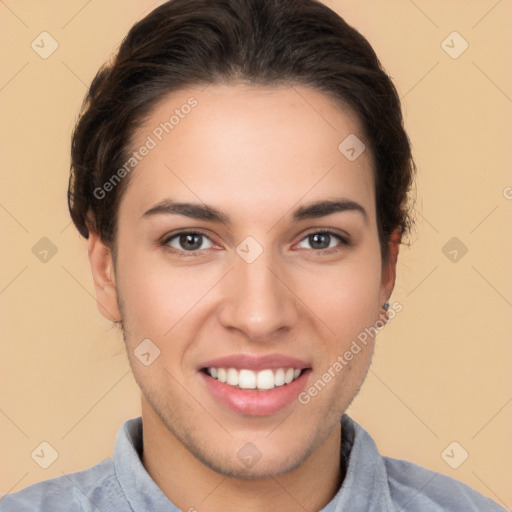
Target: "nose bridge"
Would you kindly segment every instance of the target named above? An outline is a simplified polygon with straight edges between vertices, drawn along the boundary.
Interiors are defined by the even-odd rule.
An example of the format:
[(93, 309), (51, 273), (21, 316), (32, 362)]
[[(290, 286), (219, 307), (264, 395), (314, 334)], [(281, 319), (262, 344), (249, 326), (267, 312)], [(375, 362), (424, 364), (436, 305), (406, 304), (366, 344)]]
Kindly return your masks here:
[(271, 249), (264, 250), (253, 260), (240, 251), (244, 247), (242, 243), (238, 253), (236, 257), (233, 270), (230, 274), (229, 284), (222, 310), (221, 321), (225, 327), (237, 328), (245, 333), (247, 337), (254, 339), (262, 339), (271, 337), (276, 331), (292, 327), (298, 317), (293, 296), (281, 280), (279, 273), (280, 266)]

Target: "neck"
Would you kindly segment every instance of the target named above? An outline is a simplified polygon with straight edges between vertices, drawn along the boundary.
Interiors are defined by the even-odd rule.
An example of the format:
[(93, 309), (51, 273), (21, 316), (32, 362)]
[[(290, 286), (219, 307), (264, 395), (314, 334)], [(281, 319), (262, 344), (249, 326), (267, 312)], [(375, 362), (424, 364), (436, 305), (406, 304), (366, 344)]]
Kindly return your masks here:
[(212, 470), (191, 453), (166, 427), (148, 404), (143, 400), (142, 414), (143, 422), (143, 454), (142, 463), (149, 474), (169, 500), (181, 510), (193, 512), (237, 512), (241, 510), (255, 512), (271, 510), (278, 510), (282, 512), (294, 512), (298, 510), (320, 510), (331, 501), (341, 485), (344, 475), (340, 470), (341, 428), (335, 428), (319, 448), (299, 466), (285, 474), (249, 480), (229, 477)]

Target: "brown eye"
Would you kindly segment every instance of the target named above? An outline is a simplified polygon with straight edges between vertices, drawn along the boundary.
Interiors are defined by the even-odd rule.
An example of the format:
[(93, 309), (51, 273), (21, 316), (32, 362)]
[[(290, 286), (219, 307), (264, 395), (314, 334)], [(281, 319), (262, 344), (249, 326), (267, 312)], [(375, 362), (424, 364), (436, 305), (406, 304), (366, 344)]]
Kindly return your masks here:
[(311, 246), (315, 249), (325, 249), (329, 248), (331, 240), (331, 235), (324, 233), (318, 233), (311, 235), (309, 235), (308, 240)]
[[(328, 249), (334, 249), (339, 246), (349, 245), (346, 239), (340, 235), (336, 233), (328, 231), (320, 231), (318, 232), (311, 233), (301, 240), (301, 244), (305, 242), (309, 244), (310, 248), (317, 251), (325, 251)], [(309, 247), (302, 247), (307, 249)]]
[(211, 248), (213, 245), (210, 239), (204, 234), (197, 232), (182, 232), (167, 238), (162, 244), (168, 246), (176, 251), (187, 252), (197, 252), (195, 251)]

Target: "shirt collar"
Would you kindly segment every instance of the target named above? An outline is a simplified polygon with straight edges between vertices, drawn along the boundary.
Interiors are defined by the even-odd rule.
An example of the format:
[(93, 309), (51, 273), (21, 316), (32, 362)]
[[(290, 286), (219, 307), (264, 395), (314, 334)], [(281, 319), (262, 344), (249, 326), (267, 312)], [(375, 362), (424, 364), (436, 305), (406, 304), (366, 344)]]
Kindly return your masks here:
[(141, 461), (142, 447), (142, 417), (137, 417), (125, 422), (118, 433), (114, 453), (114, 471), (124, 494), (134, 512), (158, 511), (165, 512), (180, 512), (165, 495), (147, 472)]
[[(395, 510), (391, 498), (388, 485), (386, 467), (371, 436), (345, 413), (342, 418), (342, 457), (348, 458), (348, 465), (343, 483), (335, 496), (320, 512), (340, 512), (344, 511), (359, 512), (390, 512)], [(126, 421), (118, 433), (113, 457), (116, 476), (127, 500), (135, 512), (154, 510), (161, 512), (180, 512), (178, 508), (166, 497), (147, 472), (141, 462), (142, 446), (142, 418), (138, 417)]]
[(341, 420), (342, 430), (342, 458), (348, 454), (348, 463), (345, 477), (341, 486), (334, 498), (319, 512), (340, 512), (344, 511), (357, 512), (394, 512), (395, 508), (392, 501), (388, 483), (388, 478), (385, 464), (372, 437), (358, 424), (344, 413)]

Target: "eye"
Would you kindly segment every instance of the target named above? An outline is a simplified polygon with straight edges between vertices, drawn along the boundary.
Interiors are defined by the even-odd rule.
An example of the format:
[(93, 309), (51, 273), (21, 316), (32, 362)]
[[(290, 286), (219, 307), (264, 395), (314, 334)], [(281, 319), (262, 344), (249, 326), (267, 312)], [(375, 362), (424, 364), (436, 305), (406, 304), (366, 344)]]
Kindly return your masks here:
[(341, 235), (335, 232), (327, 230), (323, 230), (321, 231), (313, 232), (304, 237), (299, 244), (299, 247), (304, 248), (309, 248), (300, 245), (305, 243), (309, 244), (311, 248), (317, 252), (320, 252), (328, 254), (337, 250), (342, 246), (350, 245), (347, 239)]
[[(180, 256), (200, 256), (200, 251), (213, 248), (214, 244), (210, 238), (204, 233), (200, 231), (182, 231), (166, 237), (160, 244), (167, 248), (172, 252)], [(349, 239), (336, 232), (328, 230), (323, 230), (310, 233), (299, 242), (298, 248), (312, 249), (315, 253), (328, 254), (338, 251), (344, 246), (350, 245)], [(304, 243), (309, 244), (310, 247), (305, 247)]]
[(163, 240), (162, 245), (172, 248), (173, 252), (195, 252), (202, 250), (208, 249), (213, 247), (213, 243), (205, 233), (193, 231), (186, 231), (177, 233), (168, 237)]

